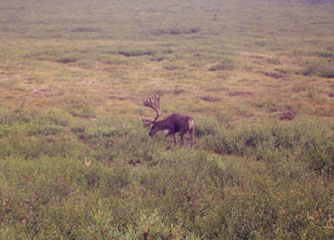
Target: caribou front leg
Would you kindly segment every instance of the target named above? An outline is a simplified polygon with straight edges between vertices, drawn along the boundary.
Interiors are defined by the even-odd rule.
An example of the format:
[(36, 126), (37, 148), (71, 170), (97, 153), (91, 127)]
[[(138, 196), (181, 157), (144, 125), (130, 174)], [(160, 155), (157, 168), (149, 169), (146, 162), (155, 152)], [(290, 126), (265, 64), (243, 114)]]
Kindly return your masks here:
[(164, 130), (164, 131), (166, 135), (166, 140), (168, 136), (173, 135), (174, 141), (175, 146), (177, 146), (177, 141), (175, 133), (174, 133), (169, 130)]

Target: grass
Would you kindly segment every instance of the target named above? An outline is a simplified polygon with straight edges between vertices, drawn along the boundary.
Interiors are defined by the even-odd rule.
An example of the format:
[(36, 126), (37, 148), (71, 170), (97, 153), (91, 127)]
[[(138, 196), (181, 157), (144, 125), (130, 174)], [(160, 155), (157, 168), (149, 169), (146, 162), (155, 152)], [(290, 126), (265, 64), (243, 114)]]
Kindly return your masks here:
[[(0, 9), (0, 177), (0, 239), (330, 239), (334, 237), (333, 156), (334, 127), (332, 123), (334, 106), (333, 97), (333, 5), (258, 0), (188, 2), (184, 1), (65, 1), (14, 1), (4, 0)], [(151, 116), (154, 112), (142, 106), (143, 99), (156, 92), (161, 93), (161, 105), (164, 117), (173, 112), (189, 113), (194, 117), (196, 125), (196, 142), (193, 150), (188, 149), (189, 137), (185, 140), (187, 147), (173, 147), (173, 140), (159, 134), (152, 139), (140, 123), (140, 116)]]

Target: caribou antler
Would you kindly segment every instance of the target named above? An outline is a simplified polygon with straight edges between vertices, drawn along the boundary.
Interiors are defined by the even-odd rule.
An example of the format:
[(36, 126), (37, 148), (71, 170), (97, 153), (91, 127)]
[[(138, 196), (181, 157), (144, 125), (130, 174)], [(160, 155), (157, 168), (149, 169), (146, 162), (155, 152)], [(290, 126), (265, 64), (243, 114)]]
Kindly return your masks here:
[[(152, 108), (156, 113), (156, 117), (155, 118), (152, 122), (153, 123), (160, 117), (162, 113), (161, 114), (160, 103), (160, 95), (156, 94), (154, 94), (154, 96), (148, 98), (143, 102), (144, 106)], [(147, 123), (148, 118), (145, 118)]]
[(153, 125), (153, 120), (150, 118), (145, 117), (141, 117), (141, 119), (143, 123), (144, 128), (146, 128), (150, 126), (152, 123)]

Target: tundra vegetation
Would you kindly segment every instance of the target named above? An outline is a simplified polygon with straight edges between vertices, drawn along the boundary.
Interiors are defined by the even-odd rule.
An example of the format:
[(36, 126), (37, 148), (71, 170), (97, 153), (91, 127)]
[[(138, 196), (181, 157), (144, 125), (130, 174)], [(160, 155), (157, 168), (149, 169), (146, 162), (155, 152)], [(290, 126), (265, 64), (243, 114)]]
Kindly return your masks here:
[[(334, 29), (334, 4), (330, 1), (207, 0), (203, 1), (174, 0), (130, 1), (104, 0), (1, 0), (0, 13), (0, 239), (251, 239), (334, 239), (334, 233)], [(193, 115), (196, 125), (194, 148), (174, 146), (172, 138), (166, 140), (161, 132), (152, 139), (141, 125), (140, 116), (152, 114), (142, 104), (143, 99), (154, 93), (162, 94), (163, 117), (176, 112)]]

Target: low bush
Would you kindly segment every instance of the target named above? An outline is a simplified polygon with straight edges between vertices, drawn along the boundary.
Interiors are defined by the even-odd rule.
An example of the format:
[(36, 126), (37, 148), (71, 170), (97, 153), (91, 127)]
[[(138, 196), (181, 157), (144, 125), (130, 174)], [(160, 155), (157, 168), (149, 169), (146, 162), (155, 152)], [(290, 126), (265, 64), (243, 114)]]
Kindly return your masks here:
[(209, 71), (217, 71), (232, 70), (236, 67), (236, 63), (232, 60), (228, 58), (224, 58), (217, 63), (213, 65), (208, 68)]
[(124, 56), (129, 57), (133, 57), (146, 56), (144, 55), (150, 56), (154, 56), (156, 53), (156, 51), (147, 49), (122, 49), (124, 50), (119, 50), (117, 53)]
[(151, 139), (138, 121), (105, 116), (92, 121), (68, 115), (60, 118), (61, 112), (9, 111), (1, 115), (0, 140), (0, 235), (0, 239), (106, 239), (110, 238), (123, 239), (302, 239), (333, 239), (334, 218), (333, 171), (333, 125), (297, 120), (292, 122), (274, 121), (258, 124), (224, 123), (212, 117), (196, 119), (196, 144), (193, 150), (186, 147), (174, 147), (172, 139), (166, 139), (161, 132)]
[(334, 64), (328, 61), (322, 61), (318, 60), (320, 61), (314, 61), (309, 63), (302, 72), (303, 75), (308, 76), (318, 76), (324, 78), (334, 78)]
[(65, 105), (65, 110), (66, 110), (71, 114), (76, 117), (89, 118), (95, 117), (94, 109), (92, 105), (90, 100), (86, 97), (70, 97), (65, 100), (66, 107)]
[(57, 62), (66, 64), (69, 63), (73, 63), (77, 61), (77, 58), (72, 56), (68, 57), (63, 57), (59, 58), (56, 60)]
[(246, 126), (235, 125), (230, 129), (218, 128), (217, 123), (209, 125), (215, 130), (215, 134), (203, 134), (203, 126), (199, 125), (197, 132), (198, 136), (204, 136), (201, 142), (206, 148), (221, 154), (231, 154), (243, 156), (251, 156), (253, 159), (270, 161), (276, 158), (271, 154), (279, 154), (281, 160), (289, 156), (292, 158), (303, 160), (311, 169), (315, 170), (319, 173), (326, 173), (327, 176), (333, 176), (333, 160), (331, 156), (332, 148), (331, 142), (334, 140), (334, 134), (331, 126), (327, 126), (323, 124), (317, 124), (313, 122), (304, 122), (297, 121), (289, 123), (285, 122), (268, 123), (261, 125), (255, 124)]

